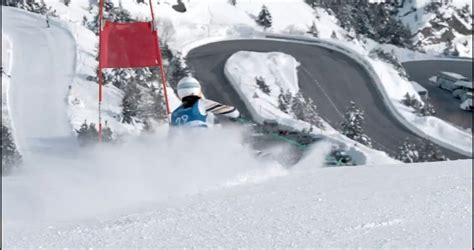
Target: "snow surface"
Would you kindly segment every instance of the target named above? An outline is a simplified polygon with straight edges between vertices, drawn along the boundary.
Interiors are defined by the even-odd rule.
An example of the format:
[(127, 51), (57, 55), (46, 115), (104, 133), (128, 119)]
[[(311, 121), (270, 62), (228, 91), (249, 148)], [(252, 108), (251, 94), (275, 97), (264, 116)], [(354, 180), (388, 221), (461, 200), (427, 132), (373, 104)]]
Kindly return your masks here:
[[(270, 165), (266, 167), (252, 159), (232, 156), (241, 147), (213, 144), (190, 154), (197, 159), (202, 159), (201, 153), (218, 148), (225, 151), (207, 164), (192, 165), (178, 153), (185, 142), (178, 140), (168, 153), (159, 150), (169, 146), (157, 140), (145, 140), (119, 149), (103, 148), (98, 152), (81, 156), (84, 164), (78, 164), (77, 160), (41, 159), (44, 164), (27, 173), (3, 179), (2, 188), (3, 217), (4, 229), (4, 248), (62, 248), (67, 247), (104, 248), (251, 247), (277, 248), (288, 247), (388, 247), (471, 248), (472, 240), (472, 160), (418, 164), (363, 167), (318, 168), (320, 157), (308, 157), (290, 171)], [(228, 132), (214, 135), (214, 140), (223, 136), (232, 139)], [(160, 159), (154, 165), (150, 159)]]
[[(265, 120), (266, 119), (274, 120), (281, 119), (292, 119), (292, 117), (282, 111), (278, 107), (278, 97), (280, 94), (280, 87), (284, 91), (288, 91), (294, 95), (299, 92), (299, 88), (297, 76), (297, 68), (299, 64), (293, 56), (279, 52), (262, 53), (247, 51), (240, 51), (232, 55), (226, 62), (224, 70), (227, 77), (234, 86), (235, 89), (239, 89), (238, 93), (242, 93), (241, 98), (245, 98), (250, 103), (249, 108), (256, 110), (260, 117)], [(256, 85), (256, 77), (262, 77), (271, 90), (270, 94), (266, 94)], [(304, 128), (309, 126), (309, 124), (305, 124)]]
[(71, 137), (71, 127), (66, 116), (66, 110), (65, 99), (68, 85), (72, 81), (75, 71), (75, 44), (70, 34), (59, 23), (47, 29), (45, 19), (34, 14), (21, 15), (26, 12), (18, 9), (2, 7), (2, 35), (6, 36), (10, 42), (11, 70), (11, 75), (8, 92), (8, 105), (10, 116), (14, 125), (15, 138), (19, 148), (23, 154), (27, 155), (36, 151), (48, 150), (50, 142), (55, 141), (59, 144)]

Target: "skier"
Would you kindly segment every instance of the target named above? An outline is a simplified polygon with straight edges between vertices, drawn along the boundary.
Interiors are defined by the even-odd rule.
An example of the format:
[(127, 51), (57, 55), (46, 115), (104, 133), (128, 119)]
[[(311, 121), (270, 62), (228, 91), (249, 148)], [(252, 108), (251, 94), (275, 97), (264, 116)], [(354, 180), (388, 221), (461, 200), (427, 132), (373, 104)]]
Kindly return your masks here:
[(171, 126), (178, 126), (203, 127), (208, 127), (208, 114), (214, 114), (223, 115), (233, 120), (240, 118), (240, 113), (235, 107), (224, 105), (217, 102), (202, 98), (202, 93), (200, 84), (198, 80), (192, 77), (184, 77), (178, 82), (177, 89), (177, 93), (182, 102), (180, 106), (172, 112), (171, 119)]
[(47, 28), (50, 28), (50, 23), (49, 16), (50, 15), (46, 14), (46, 20)]

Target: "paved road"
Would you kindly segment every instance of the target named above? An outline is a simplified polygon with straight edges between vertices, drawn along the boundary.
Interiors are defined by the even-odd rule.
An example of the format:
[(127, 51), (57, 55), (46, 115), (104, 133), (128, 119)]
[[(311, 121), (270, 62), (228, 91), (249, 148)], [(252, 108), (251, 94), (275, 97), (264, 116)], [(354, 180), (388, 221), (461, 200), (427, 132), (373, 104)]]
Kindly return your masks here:
[(433, 104), (437, 112), (436, 116), (442, 119), (452, 123), (457, 126), (467, 129), (470, 128), (472, 131), (473, 117), (473, 113), (459, 109), (460, 100), (453, 97), (451, 93), (438, 87), (431, 83), (428, 79), (441, 71), (445, 71), (458, 73), (470, 78), (472, 81), (472, 61), (449, 61), (439, 60), (437, 61), (416, 61), (403, 63), (404, 66), (411, 80), (418, 82), (428, 90), (431, 103)]
[[(195, 73), (195, 77), (203, 83), (203, 89), (208, 97), (225, 103), (234, 105), (248, 115), (246, 107), (224, 75), (223, 68), (226, 61), (231, 55), (238, 51), (244, 50), (261, 52), (278, 51), (292, 55), (301, 63), (298, 73), (300, 87), (305, 95), (313, 99), (318, 108), (320, 115), (335, 128), (340, 128), (340, 124), (343, 120), (343, 113), (351, 100), (355, 101), (366, 113), (365, 131), (373, 139), (374, 147), (394, 155), (398, 152), (398, 148), (406, 138), (416, 138), (417, 136), (395, 119), (384, 105), (383, 100), (371, 79), (361, 66), (345, 55), (327, 49), (309, 45), (267, 40), (240, 40), (238, 41), (228, 41), (208, 44), (194, 49), (188, 54), (187, 61)], [(442, 151), (451, 159), (459, 159), (467, 157), (446, 149)]]

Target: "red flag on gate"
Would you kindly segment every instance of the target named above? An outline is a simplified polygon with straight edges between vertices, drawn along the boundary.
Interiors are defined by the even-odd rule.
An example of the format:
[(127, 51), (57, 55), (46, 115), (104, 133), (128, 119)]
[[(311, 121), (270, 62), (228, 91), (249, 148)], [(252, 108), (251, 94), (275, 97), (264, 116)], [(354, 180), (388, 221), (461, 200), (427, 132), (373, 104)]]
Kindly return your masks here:
[(101, 38), (100, 49), (101, 50), (100, 57), (102, 64), (102, 68), (124, 68), (147, 67), (155, 67), (160, 66), (161, 59), (158, 45), (159, 47), (157, 32), (152, 26), (151, 22), (117, 23), (106, 21), (103, 29), (100, 33)]

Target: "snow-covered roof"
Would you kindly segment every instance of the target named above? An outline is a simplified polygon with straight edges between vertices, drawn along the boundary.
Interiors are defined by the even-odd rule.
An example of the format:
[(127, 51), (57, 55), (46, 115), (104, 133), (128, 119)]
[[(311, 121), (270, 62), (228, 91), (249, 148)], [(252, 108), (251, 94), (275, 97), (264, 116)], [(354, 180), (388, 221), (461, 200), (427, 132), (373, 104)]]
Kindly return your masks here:
[(454, 83), (455, 85), (465, 87), (471, 89), (473, 88), (472, 83), (472, 81), (468, 81), (461, 80), (457, 81)]
[(443, 71), (439, 73), (439, 75), (444, 76), (445, 76), (459, 80), (465, 79), (466, 80), (468, 79), (464, 76), (463, 75), (451, 72), (450, 72)]
[(411, 83), (414, 88), (418, 93), (423, 92), (429, 92), (425, 89), (427, 88), (425, 88), (415, 81), (411, 81)]

